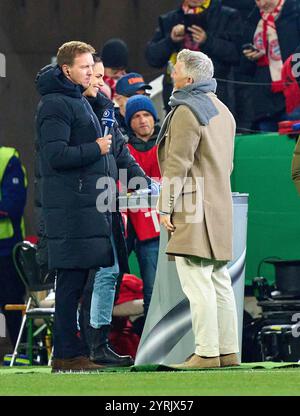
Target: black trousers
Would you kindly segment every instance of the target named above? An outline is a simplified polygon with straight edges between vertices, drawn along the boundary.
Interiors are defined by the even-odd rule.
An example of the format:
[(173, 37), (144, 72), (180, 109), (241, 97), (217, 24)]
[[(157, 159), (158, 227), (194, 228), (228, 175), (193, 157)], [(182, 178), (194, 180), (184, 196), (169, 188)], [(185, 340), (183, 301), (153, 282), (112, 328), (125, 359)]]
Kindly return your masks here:
[(73, 358), (77, 356), (87, 355), (88, 352), (86, 344), (84, 340), (79, 334), (78, 321), (78, 308), (89, 272), (89, 270), (81, 269), (72, 270), (70, 269), (58, 269), (57, 276), (55, 299), (54, 343), (54, 358), (63, 359)]
[(0, 307), (1, 311), (4, 315), (6, 320), (6, 324), (10, 339), (13, 346), (14, 346), (17, 340), (18, 335), (22, 319), (22, 311), (4, 311), (4, 306), (7, 304), (24, 304), (25, 287), (23, 283), (17, 273), (14, 266), (12, 256), (0, 256)]

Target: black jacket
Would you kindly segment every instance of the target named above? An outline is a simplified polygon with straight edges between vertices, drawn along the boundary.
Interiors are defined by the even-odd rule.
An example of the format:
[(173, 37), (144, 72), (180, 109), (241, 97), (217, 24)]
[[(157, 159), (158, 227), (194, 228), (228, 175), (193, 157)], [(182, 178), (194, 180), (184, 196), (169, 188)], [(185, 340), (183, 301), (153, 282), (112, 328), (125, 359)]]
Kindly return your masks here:
[[(285, 111), (285, 100), (282, 93), (273, 93), (271, 89), (271, 77), (269, 67), (260, 67), (254, 62), (249, 61), (247, 58), (243, 57), (241, 61), (241, 73), (252, 76), (252, 82), (256, 83), (259, 85), (249, 86), (251, 90), (252, 105), (254, 108), (254, 116), (256, 121), (275, 116)], [(300, 43), (300, 4), (298, 0), (286, 0), (280, 15), (276, 23), (277, 31), (283, 62), (292, 54), (293, 54)], [(243, 43), (253, 43), (253, 38), (259, 21), (261, 17), (258, 7), (255, 8), (246, 21), (245, 26)]]
[[(220, 0), (212, 0), (212, 4), (207, 11), (207, 34), (208, 38), (206, 42), (200, 46), (201, 51), (208, 55), (212, 59), (215, 69), (215, 77), (221, 79), (226, 79), (230, 78), (231, 66), (239, 64), (240, 58), (240, 49), (242, 28), (240, 15), (238, 11), (227, 7), (222, 6)], [(175, 52), (179, 52), (183, 47), (182, 43), (174, 43), (170, 36), (173, 27), (178, 24), (183, 24), (184, 20), (184, 13), (181, 7), (159, 17), (159, 25), (151, 41), (147, 44), (146, 51), (146, 58), (149, 65), (156, 68), (162, 68), (167, 65), (170, 57)], [(229, 100), (228, 95), (228, 84), (219, 80), (217, 93), (219, 98), (227, 104)], [(172, 88), (170, 81), (165, 76), (164, 83), (164, 102), (166, 107)]]
[[(119, 170), (126, 169), (127, 173), (128, 181), (134, 177), (145, 177), (148, 183), (152, 181), (147, 177), (144, 172), (131, 155), (126, 145), (126, 142), (117, 122), (116, 122), (110, 132), (113, 136), (111, 151), (108, 155), (109, 165), (109, 176), (115, 180), (119, 180)], [(87, 99), (98, 119), (100, 124), (105, 110), (110, 109), (115, 111), (113, 102), (100, 92), (96, 98), (88, 97)]]
[(222, 0), (222, 4), (225, 6), (227, 6), (238, 10), (240, 13), (244, 21), (246, 19), (253, 9), (255, 5), (255, 2), (252, 0)]
[[(97, 181), (106, 179), (110, 176), (116, 181), (118, 175), (114, 155), (103, 156), (95, 139), (104, 135), (97, 117), (87, 99), (82, 96), (82, 88), (65, 78), (58, 66), (47, 66), (37, 76), (37, 88), (42, 97), (38, 106), (36, 120), (39, 155), (39, 170), (41, 174), (41, 196), (43, 219), (45, 223), (45, 231), (48, 242), (48, 254), (49, 268), (84, 269), (112, 266), (113, 262), (113, 253), (110, 241), (110, 236), (112, 232), (112, 219), (111, 212), (105, 208), (105, 189), (97, 189)], [(126, 153), (125, 145), (121, 144), (121, 136), (114, 144), (114, 151), (119, 161), (120, 166), (129, 167), (129, 175), (144, 174), (131, 156)], [(116, 192), (111, 185), (112, 194)]]
[[(109, 155), (110, 175), (116, 180), (120, 179), (118, 174), (120, 169), (127, 169), (128, 181), (134, 177), (144, 177), (150, 185), (151, 179), (147, 177), (130, 153), (126, 144), (127, 142), (121, 131), (120, 126), (118, 123), (118, 119), (116, 116), (116, 122), (113, 127), (113, 131), (110, 132), (113, 136), (111, 151)], [(128, 255), (125, 237), (125, 233), (123, 221), (120, 213), (117, 209), (112, 216), (112, 230), (117, 250), (120, 273), (122, 275), (130, 272), (128, 262)], [(96, 98), (88, 97), (87, 98), (100, 123), (105, 110), (109, 109), (115, 111), (115, 117), (117, 114), (113, 102), (100, 92)], [(118, 287), (121, 282), (119, 278)]]
[(124, 137), (125, 141), (128, 142), (129, 137), (130, 129), (127, 125), (125, 119), (125, 117), (120, 113), (120, 109), (117, 107), (115, 107), (115, 117), (118, 124), (119, 129)]

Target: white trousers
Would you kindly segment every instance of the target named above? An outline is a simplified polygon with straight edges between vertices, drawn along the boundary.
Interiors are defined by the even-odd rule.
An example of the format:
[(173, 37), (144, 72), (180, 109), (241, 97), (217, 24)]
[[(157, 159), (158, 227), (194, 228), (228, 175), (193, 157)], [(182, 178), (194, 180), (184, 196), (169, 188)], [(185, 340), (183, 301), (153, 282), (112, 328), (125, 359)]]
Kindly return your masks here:
[(193, 330), (195, 337), (196, 348), (195, 353), (200, 356), (213, 357), (222, 354), (236, 353), (239, 351), (238, 342), (237, 313), (234, 295), (231, 283), (231, 279), (225, 263), (212, 260), (203, 259), (195, 257), (176, 257), (176, 265), (182, 289), (190, 303)]

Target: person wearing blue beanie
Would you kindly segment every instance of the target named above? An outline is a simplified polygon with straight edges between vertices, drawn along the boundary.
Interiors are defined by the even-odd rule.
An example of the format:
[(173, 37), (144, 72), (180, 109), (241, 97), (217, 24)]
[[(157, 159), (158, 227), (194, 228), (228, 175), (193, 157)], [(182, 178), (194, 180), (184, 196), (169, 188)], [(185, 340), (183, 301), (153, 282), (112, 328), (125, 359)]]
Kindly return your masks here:
[(151, 99), (146, 96), (142, 95), (136, 95), (131, 97), (130, 97), (126, 105), (125, 118), (127, 126), (130, 128), (130, 124), (132, 116), (136, 113), (140, 111), (146, 111), (152, 114), (153, 117), (155, 122), (158, 122), (158, 115), (156, 110), (151, 100)]
[[(129, 130), (128, 132), (129, 138), (127, 146), (131, 154), (149, 177), (155, 182), (159, 182), (161, 177), (158, 163), (156, 142), (160, 128), (157, 122), (158, 116), (155, 108), (150, 99), (143, 95), (135, 95), (128, 99), (125, 110), (125, 119)], [(148, 312), (155, 280), (159, 249), (159, 239), (160, 233), (155, 224), (150, 207), (148, 217), (144, 211), (128, 210), (127, 225), (127, 244), (128, 256), (134, 250), (136, 254), (143, 283), (144, 307), (144, 316), (139, 319), (135, 324), (135, 330), (141, 335), (143, 326)], [(153, 215), (157, 215), (155, 211)]]

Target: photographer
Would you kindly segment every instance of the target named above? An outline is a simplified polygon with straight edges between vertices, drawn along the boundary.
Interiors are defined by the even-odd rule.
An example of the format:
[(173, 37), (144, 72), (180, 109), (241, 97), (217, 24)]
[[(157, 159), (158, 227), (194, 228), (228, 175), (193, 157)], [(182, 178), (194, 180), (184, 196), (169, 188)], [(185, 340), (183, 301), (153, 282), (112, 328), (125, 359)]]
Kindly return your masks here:
[(215, 67), (215, 77), (219, 78), (218, 83), (218, 89), (217, 93), (219, 98), (232, 108), (233, 103), (231, 99), (232, 93), (227, 82), (221, 81), (230, 78), (232, 66), (239, 64), (239, 49), (240, 35), (242, 30), (239, 12), (233, 9), (222, 6), (220, 0), (184, 0), (181, 6), (177, 9), (169, 12), (159, 17), (159, 24), (152, 39), (148, 44), (146, 50), (146, 58), (150, 66), (157, 68), (167, 67), (163, 83), (164, 87), (163, 96), (165, 109), (169, 110), (168, 102), (173, 88), (171, 77), (172, 68), (175, 63), (178, 52), (185, 48), (196, 51), (200, 51), (209, 55), (213, 62)]

